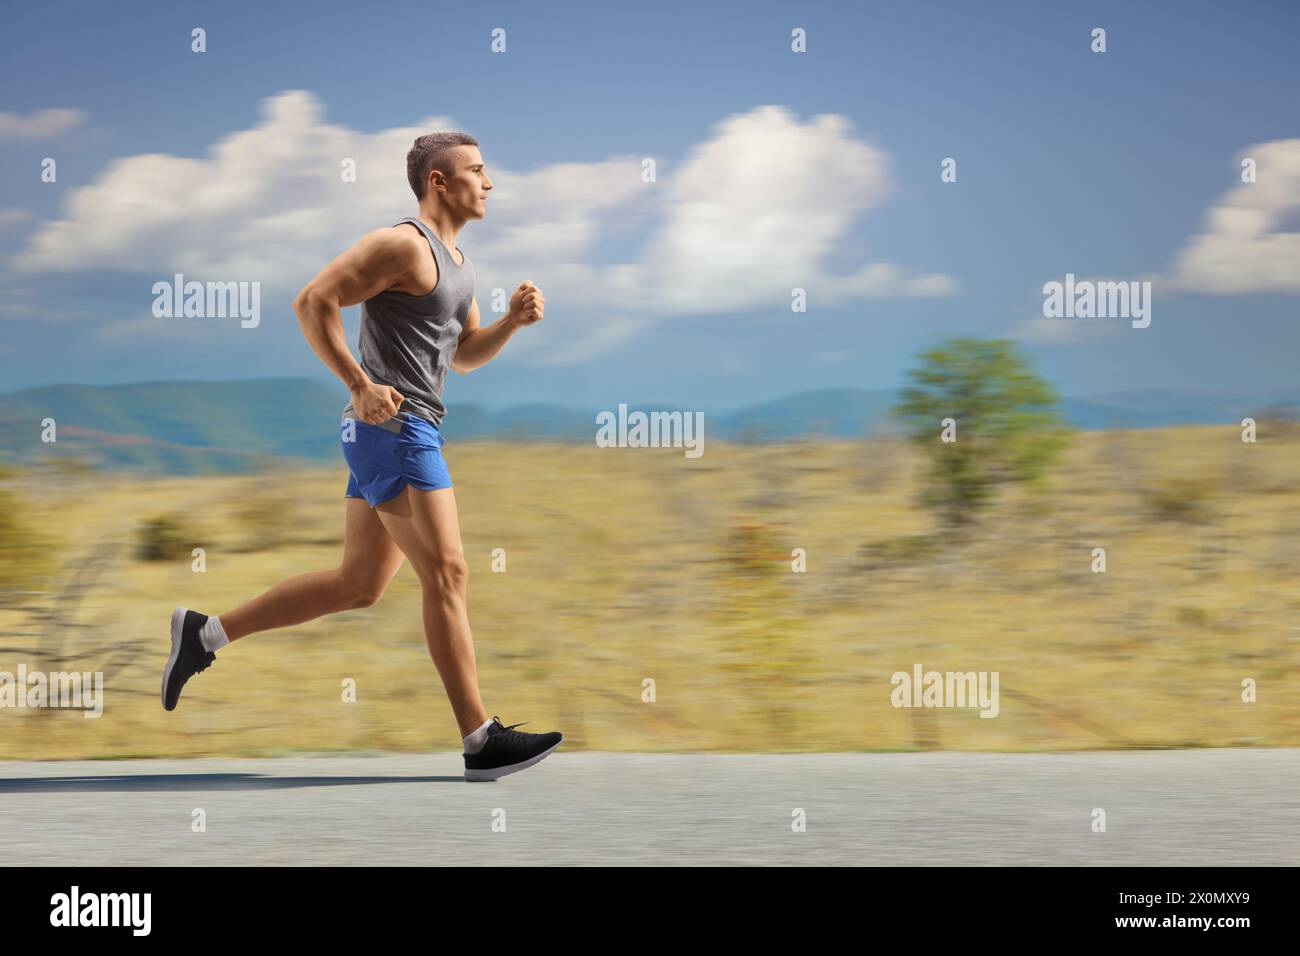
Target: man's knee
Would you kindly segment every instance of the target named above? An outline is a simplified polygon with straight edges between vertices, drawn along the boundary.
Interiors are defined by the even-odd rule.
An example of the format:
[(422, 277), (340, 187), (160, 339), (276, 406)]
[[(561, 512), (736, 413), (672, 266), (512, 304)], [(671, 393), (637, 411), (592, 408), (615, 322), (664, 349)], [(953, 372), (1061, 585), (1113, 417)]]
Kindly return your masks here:
[(353, 609), (371, 607), (379, 601), (385, 592), (389, 581), (384, 579), (357, 577), (346, 581), (343, 591), (347, 607)]
[(467, 588), (469, 569), (463, 553), (438, 553), (429, 557), (424, 563), (424, 569), (421, 575), (423, 583), (443, 593), (452, 593), (463, 594)]

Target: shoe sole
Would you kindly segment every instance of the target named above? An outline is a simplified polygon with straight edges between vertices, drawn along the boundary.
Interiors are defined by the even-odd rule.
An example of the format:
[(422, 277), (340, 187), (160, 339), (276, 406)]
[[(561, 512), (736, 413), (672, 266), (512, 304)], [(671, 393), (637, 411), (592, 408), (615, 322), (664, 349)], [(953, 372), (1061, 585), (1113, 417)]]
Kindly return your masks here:
[(178, 658), (181, 646), (186, 610), (185, 608), (175, 608), (171, 618), (171, 652), (163, 673), (161, 695), (161, 699), (164, 709), (169, 711), (175, 708), (167, 708), (167, 688), (170, 677)]
[(562, 744), (563, 736), (552, 747), (526, 760), (516, 764), (496, 768), (480, 769), (466, 769), (465, 778), (467, 782), (483, 782), (495, 780), (507, 775), (530, 768), (548, 756)]

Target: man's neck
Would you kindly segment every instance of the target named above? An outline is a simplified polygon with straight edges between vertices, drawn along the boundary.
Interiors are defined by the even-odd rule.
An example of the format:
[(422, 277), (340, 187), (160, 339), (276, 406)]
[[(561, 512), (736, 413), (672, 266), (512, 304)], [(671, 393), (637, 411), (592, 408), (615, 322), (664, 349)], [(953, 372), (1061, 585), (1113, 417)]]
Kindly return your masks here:
[(418, 214), (418, 218), (427, 225), (449, 250), (455, 251), (459, 233), (467, 220), (458, 219), (453, 216), (443, 207), (432, 207), (421, 204)]

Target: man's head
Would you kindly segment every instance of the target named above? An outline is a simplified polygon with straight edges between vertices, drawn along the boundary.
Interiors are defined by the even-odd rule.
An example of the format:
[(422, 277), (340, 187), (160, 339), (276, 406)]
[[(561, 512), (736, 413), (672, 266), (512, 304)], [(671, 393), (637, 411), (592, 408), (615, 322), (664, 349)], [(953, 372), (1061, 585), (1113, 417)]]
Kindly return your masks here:
[(486, 211), (486, 195), (493, 185), (488, 177), (475, 138), (467, 134), (455, 132), (441, 132), (418, 136), (407, 155), (407, 170), (408, 180), (422, 208), (435, 201), (464, 220), (483, 218)]

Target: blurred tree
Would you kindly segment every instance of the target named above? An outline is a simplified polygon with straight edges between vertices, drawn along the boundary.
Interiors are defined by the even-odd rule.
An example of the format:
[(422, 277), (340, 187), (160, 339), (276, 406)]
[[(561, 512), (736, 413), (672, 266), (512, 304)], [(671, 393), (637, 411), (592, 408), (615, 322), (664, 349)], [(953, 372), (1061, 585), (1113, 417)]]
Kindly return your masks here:
[[(1012, 341), (952, 338), (920, 355), (921, 364), (909, 372), (909, 383), (893, 410), (930, 462), (930, 480), (925, 489), (925, 503), (938, 507), (944, 520), (953, 527), (970, 524), (1001, 483), (1039, 480), (1064, 448), (1069, 433), (1057, 410), (1057, 395), (1049, 383), (1035, 375)], [(942, 441), (941, 422), (948, 417), (956, 421), (955, 441)]]

